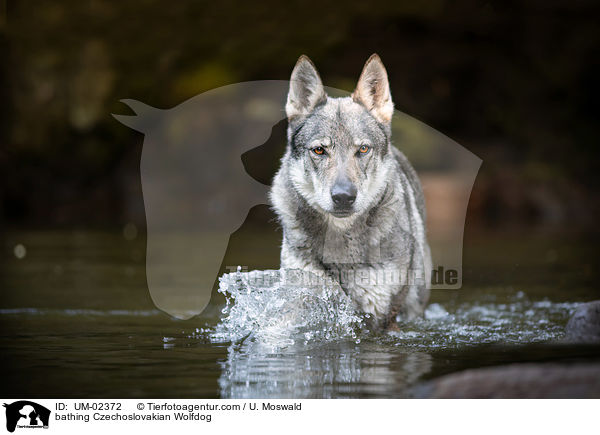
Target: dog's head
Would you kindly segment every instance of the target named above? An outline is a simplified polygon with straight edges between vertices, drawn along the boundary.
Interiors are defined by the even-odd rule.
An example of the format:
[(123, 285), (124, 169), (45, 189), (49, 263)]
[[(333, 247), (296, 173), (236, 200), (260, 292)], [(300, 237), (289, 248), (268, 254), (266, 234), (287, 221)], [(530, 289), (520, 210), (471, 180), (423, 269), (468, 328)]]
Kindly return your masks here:
[(394, 110), (386, 70), (378, 55), (374, 54), (366, 62), (356, 88), (351, 97), (339, 98), (328, 97), (318, 73), (313, 64), (305, 55), (300, 57), (292, 73), (286, 108), (288, 120), (288, 143), (290, 156), (294, 161), (290, 168), (291, 179), (297, 191), (314, 209), (338, 219), (349, 220), (372, 207), (374, 201), (385, 188), (387, 175), (393, 161), (391, 154), (391, 121)]

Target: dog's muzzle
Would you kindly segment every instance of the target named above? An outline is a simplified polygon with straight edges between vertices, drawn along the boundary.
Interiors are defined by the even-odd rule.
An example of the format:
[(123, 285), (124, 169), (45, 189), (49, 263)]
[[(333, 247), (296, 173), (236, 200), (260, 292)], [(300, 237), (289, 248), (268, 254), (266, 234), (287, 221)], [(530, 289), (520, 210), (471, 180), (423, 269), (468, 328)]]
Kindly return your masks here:
[(331, 197), (334, 205), (333, 216), (340, 217), (348, 216), (353, 213), (353, 205), (356, 199), (357, 191), (356, 187), (348, 180), (340, 180), (334, 184), (331, 190)]

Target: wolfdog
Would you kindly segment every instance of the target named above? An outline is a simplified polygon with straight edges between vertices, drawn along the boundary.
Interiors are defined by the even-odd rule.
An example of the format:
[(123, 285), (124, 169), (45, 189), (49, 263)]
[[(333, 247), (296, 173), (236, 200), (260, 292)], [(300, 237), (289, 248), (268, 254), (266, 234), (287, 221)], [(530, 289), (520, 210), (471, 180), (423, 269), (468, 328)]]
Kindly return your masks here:
[(394, 109), (386, 70), (379, 56), (375, 54), (366, 61), (355, 91), (348, 97), (334, 98), (327, 95), (317, 70), (308, 57), (301, 56), (293, 69), (285, 108), (288, 121), (286, 150), (270, 190), (270, 199), (283, 230), (281, 269), (301, 269), (335, 281), (365, 315), (374, 329), (396, 329), (398, 320), (408, 320), (422, 315), (429, 296), (431, 265), (430, 250), (426, 239), (424, 195), (416, 172), (402, 153), (391, 144), (391, 126)]

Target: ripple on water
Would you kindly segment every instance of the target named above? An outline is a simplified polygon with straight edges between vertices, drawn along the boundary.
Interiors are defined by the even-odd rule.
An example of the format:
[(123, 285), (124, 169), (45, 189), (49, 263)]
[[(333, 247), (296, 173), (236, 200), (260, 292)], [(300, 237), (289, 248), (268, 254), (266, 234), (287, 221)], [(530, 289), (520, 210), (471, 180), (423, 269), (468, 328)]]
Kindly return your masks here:
[(389, 333), (398, 345), (429, 349), (457, 347), (468, 345), (493, 344), (523, 344), (557, 340), (564, 336), (564, 325), (580, 303), (554, 303), (546, 300), (540, 301), (530, 301), (521, 291), (517, 299), (510, 303), (461, 304), (451, 312), (446, 311), (441, 305), (433, 303), (427, 307), (424, 318), (402, 324), (399, 331)]

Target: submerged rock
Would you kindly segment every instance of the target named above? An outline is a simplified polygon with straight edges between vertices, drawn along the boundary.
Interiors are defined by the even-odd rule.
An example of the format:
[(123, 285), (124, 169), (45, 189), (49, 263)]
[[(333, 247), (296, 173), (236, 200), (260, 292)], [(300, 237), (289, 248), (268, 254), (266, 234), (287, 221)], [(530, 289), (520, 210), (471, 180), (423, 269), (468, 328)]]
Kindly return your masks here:
[(531, 363), (466, 370), (461, 372), (443, 376), (418, 387), (414, 391), (414, 396), (418, 398), (600, 398), (600, 363), (567, 365), (563, 364), (539, 364)]
[(565, 340), (570, 342), (585, 343), (600, 343), (600, 300), (583, 304), (578, 308), (570, 319), (566, 327), (566, 333)]

